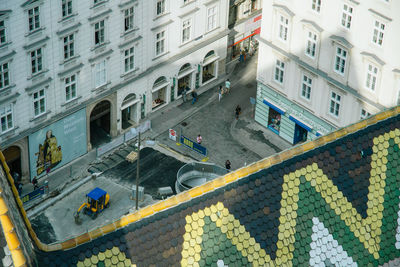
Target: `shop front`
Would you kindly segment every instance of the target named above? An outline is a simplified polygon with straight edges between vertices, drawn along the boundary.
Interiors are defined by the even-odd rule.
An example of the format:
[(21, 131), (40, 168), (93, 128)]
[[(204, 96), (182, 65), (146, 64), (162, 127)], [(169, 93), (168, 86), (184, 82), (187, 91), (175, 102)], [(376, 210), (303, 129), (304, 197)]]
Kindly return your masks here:
[(202, 84), (204, 84), (217, 78), (218, 61), (216, 61), (220, 58), (215, 54), (214, 50), (210, 50), (206, 55), (203, 61), (202, 68)]
[(87, 152), (86, 135), (86, 110), (83, 109), (50, 125), (30, 135), (28, 139), (29, 145), (30, 176), (31, 180), (35, 177), (40, 177), (66, 164), (84, 154)]
[(268, 114), (268, 128), (275, 133), (279, 135), (280, 131), (281, 121), (281, 115), (283, 115), (285, 114), (285, 110), (277, 105), (278, 104), (271, 104), (273, 103), (266, 101), (268, 100), (264, 100), (264, 103), (269, 107)]
[(295, 123), (294, 135), (293, 144), (295, 144), (307, 141), (308, 136), (308, 132), (310, 132), (312, 131), (312, 127), (308, 124), (302, 121), (296, 117), (290, 114), (289, 119)]
[(192, 77), (193, 75), (194, 69), (189, 63), (185, 63), (180, 69), (178, 73), (178, 78), (177, 76), (178, 81), (178, 85), (177, 98), (179, 98), (182, 94), (184, 90), (184, 88), (188, 88), (186, 93), (187, 93), (193, 89), (192, 83), (193, 79)]
[(126, 129), (133, 126), (136, 126), (137, 122), (138, 104), (139, 100), (134, 93), (131, 93), (126, 96), (123, 101), (121, 107), (121, 111), (122, 129)]
[(165, 76), (162, 76), (157, 79), (154, 83), (152, 89), (152, 109), (153, 111), (167, 104), (167, 94), (169, 83), (167, 80)]

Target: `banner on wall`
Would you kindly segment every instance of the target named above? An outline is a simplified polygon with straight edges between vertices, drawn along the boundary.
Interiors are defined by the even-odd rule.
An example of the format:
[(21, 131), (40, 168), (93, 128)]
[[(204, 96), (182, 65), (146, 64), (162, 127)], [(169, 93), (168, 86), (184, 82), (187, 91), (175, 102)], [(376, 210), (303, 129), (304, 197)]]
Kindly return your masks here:
[(30, 167), (31, 181), (35, 176), (38, 178), (53, 170), (66, 164), (87, 152), (86, 127), (86, 110), (83, 109), (42, 129), (34, 133), (29, 136), (29, 147)]

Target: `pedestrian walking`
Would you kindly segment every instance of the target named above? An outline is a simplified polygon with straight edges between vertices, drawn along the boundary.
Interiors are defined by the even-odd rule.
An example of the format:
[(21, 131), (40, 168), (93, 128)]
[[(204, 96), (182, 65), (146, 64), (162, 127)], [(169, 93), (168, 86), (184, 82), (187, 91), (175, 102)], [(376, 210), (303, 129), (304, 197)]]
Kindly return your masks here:
[(223, 91), (223, 90), (222, 86), (219, 86), (218, 95), (218, 99), (219, 103), (222, 97)]
[(239, 62), (244, 62), (245, 60), (245, 53), (243, 49), (240, 50)]
[(40, 187), (38, 185), (38, 181), (36, 177), (37, 176), (35, 176), (32, 181), (33, 187), (34, 185), (34, 190), (35, 190)]
[(226, 167), (227, 172), (230, 172), (231, 166), (231, 162), (228, 160), (226, 160), (225, 165), (225, 169)]
[(192, 103), (193, 105), (197, 100), (197, 96), (198, 98), (197, 91), (196, 93), (194, 89), (191, 94), (192, 98), (193, 98)]
[(228, 93), (229, 93), (231, 84), (228, 78), (225, 83), (225, 92)]
[(202, 143), (202, 138), (200, 134), (197, 136), (197, 143), (200, 144)]
[(238, 104), (235, 110), (235, 116), (238, 121), (239, 116), (241, 113), (241, 108)]
[(182, 90), (182, 95), (183, 103), (186, 102), (186, 95), (189, 90), (187, 89), (189, 89), (187, 85), (184, 85), (183, 92)]
[(15, 188), (16, 186), (19, 195), (23, 194), (22, 193), (22, 189), (23, 187), (21, 182), (17, 181), (15, 183)]

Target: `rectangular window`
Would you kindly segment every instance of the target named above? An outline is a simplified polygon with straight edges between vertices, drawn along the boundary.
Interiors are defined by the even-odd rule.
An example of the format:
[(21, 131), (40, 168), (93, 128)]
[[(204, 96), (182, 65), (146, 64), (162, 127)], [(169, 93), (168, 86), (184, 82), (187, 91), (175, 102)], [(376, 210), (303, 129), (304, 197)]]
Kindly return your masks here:
[(74, 74), (70, 76), (65, 78), (65, 90), (66, 100), (67, 102), (76, 98), (77, 95), (76, 94), (76, 74)]
[(133, 29), (134, 27), (134, 9), (132, 6), (124, 11), (124, 28), (125, 32)]
[(343, 9), (342, 17), (341, 21), (341, 25), (346, 28), (349, 29), (350, 29), (351, 25), (351, 23), (353, 12), (353, 7), (350, 6), (346, 4), (344, 4)]
[(101, 86), (105, 84), (106, 84), (106, 61), (104, 60), (95, 65), (95, 86), (96, 88)]
[(0, 44), (2, 44), (6, 43), (7, 40), (6, 35), (5, 21), (4, 20), (0, 20)]
[(364, 109), (361, 109), (360, 119), (364, 119), (372, 115)]
[(105, 22), (103, 19), (102, 21), (96, 22), (94, 28), (95, 26), (95, 37), (94, 35), (95, 41), (95, 45), (100, 45), (104, 43), (105, 41)]
[(281, 15), (280, 14), (279, 27), (279, 38), (284, 41), (287, 41), (288, 29), (288, 24), (289, 20), (285, 17)]
[(216, 28), (217, 16), (217, 7), (216, 6), (208, 8), (207, 13), (207, 30), (210, 31)]
[(134, 49), (133, 47), (124, 51), (124, 59), (125, 73), (126, 73), (133, 70), (134, 68)]
[(14, 105), (10, 104), (2, 107), (0, 107), (0, 113), (1, 129), (1, 133), (4, 133), (12, 129), (13, 129), (13, 106)]
[(313, 10), (319, 13), (321, 8), (321, 0), (312, 0), (312, 10)]
[(72, 0), (62, 0), (62, 17), (66, 17), (72, 15)]
[(274, 77), (275, 81), (282, 84), (283, 82), (284, 75), (284, 71), (285, 63), (283, 61), (277, 60), (276, 61), (275, 73)]
[(306, 52), (305, 50), (306, 55), (307, 55), (313, 58), (315, 57), (317, 42), (317, 35), (314, 33), (310, 31), (308, 33), (307, 39)]
[(371, 90), (374, 91), (376, 87), (378, 71), (378, 68), (375, 66), (371, 64), (368, 64), (367, 71), (366, 80), (365, 84), (366, 88)]
[(383, 41), (385, 26), (385, 24), (380, 22), (376, 20), (374, 24), (373, 37), (372, 42), (380, 46), (382, 45)]
[(336, 49), (335, 64), (334, 68), (335, 72), (340, 73), (338, 74), (344, 75), (345, 71), (347, 55), (347, 51), (345, 49), (338, 47)]
[(156, 10), (156, 15), (158, 16), (164, 14), (166, 10), (165, 1), (166, 0), (159, 0), (157, 1)]
[(331, 114), (337, 117), (339, 116), (339, 112), (340, 106), (341, 96), (335, 93), (336, 92), (331, 92), (330, 110), (330, 114)]
[(46, 90), (42, 89), (38, 91), (33, 93), (33, 97), (34, 113), (35, 117), (45, 113), (46, 111), (45, 95), (45, 91)]
[(71, 34), (63, 38), (64, 48), (64, 59), (66, 60), (74, 56), (74, 34)]
[(165, 31), (162, 31), (156, 34), (156, 56), (164, 53), (165, 51)]
[(301, 96), (308, 100), (310, 100), (311, 92), (312, 82), (312, 78), (308, 77), (307, 75), (303, 75), (302, 83), (301, 88)]
[(186, 19), (188, 20), (184, 20), (182, 24), (182, 43), (184, 43), (188, 42), (191, 38), (191, 19)]
[(40, 28), (39, 6), (38, 8), (38, 6), (28, 10), (28, 17), (29, 27), (29, 31), (33, 31), (39, 28)]
[(42, 48), (39, 48), (35, 50), (30, 52), (31, 60), (31, 65), (32, 75), (37, 73), (41, 72), (43, 68), (42, 59), (43, 55), (42, 54)]
[(8, 86), (9, 86), (10, 82), (9, 77), (9, 63), (2, 63), (4, 64), (0, 64), (0, 89), (2, 89)]

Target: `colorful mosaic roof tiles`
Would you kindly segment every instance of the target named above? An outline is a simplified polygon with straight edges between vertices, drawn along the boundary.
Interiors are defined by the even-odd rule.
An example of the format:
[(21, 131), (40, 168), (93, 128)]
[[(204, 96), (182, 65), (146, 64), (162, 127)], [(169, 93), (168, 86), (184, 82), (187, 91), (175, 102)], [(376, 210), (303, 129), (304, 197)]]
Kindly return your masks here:
[(93, 241), (70, 250), (48, 253), (38, 252), (39, 263), (45, 266), (129, 266), (133, 264), (139, 266), (216, 266), (217, 262), (232, 266), (378, 266), (400, 257), (399, 197), (400, 192), (400, 121), (398, 116), (383, 121), (283, 162), (240, 179), (227, 185), (172, 208), (160, 212)]

